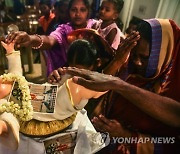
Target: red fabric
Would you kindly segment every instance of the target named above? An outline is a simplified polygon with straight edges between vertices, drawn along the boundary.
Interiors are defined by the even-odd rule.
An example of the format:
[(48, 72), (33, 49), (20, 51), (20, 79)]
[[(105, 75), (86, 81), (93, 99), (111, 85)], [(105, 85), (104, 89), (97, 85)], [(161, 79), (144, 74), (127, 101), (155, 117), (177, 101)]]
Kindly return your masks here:
[[(148, 115), (143, 112), (134, 105), (129, 102), (118, 94), (114, 94), (113, 100), (111, 100), (107, 111), (108, 111), (106, 117), (110, 119), (115, 119), (119, 121), (122, 124), (129, 129), (131, 129), (134, 131), (138, 131), (142, 133), (161, 136), (161, 135), (168, 136), (176, 136), (180, 135), (180, 129), (178, 128), (174, 128), (166, 125), (159, 121), (154, 119)], [(171, 24), (173, 29), (174, 35), (173, 63), (171, 73), (170, 71), (169, 79), (170, 83), (167, 86), (168, 90), (163, 93), (159, 94), (165, 96), (166, 96), (180, 102), (180, 30), (173, 21), (170, 21)], [(169, 150), (178, 150), (173, 147), (179, 147), (175, 145), (163, 145), (164, 152), (162, 153), (168, 153)], [(133, 85), (135, 85), (139, 87), (143, 87), (143, 85), (142, 80), (134, 79), (132, 80), (127, 81), (131, 83), (137, 83)], [(161, 74), (157, 79), (158, 79), (164, 74)]]
[(55, 16), (54, 13), (50, 13), (48, 20), (47, 18), (46, 20), (45, 16), (40, 17), (39, 22), (42, 27), (44, 31), (45, 32), (46, 32), (49, 25), (52, 20)]

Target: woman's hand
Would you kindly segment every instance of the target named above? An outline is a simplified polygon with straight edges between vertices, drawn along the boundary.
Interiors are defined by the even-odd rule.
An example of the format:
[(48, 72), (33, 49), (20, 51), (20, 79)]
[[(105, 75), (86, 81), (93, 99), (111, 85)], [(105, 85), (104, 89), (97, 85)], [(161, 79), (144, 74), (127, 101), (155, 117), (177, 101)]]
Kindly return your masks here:
[(137, 42), (140, 38), (139, 32), (132, 32), (126, 39), (122, 40), (118, 47), (118, 48), (114, 53), (114, 57), (112, 61), (111, 59), (111, 61), (104, 69), (104, 73), (107, 74), (115, 75), (122, 67), (127, 61), (129, 57), (131, 50), (136, 46)]
[(95, 117), (91, 120), (94, 126), (98, 131), (103, 132), (108, 132), (111, 138), (112, 137), (130, 137), (131, 135), (130, 131), (129, 131), (122, 127), (122, 125), (116, 120), (111, 120), (106, 118), (102, 115), (97, 116), (99, 117)]
[(57, 68), (59, 69), (53, 71), (48, 77), (48, 82), (52, 84), (54, 83), (58, 83), (61, 79), (62, 76), (66, 74), (65, 73), (64, 69), (60, 67), (61, 68)]
[(8, 35), (5, 41), (7, 44), (8, 44), (12, 42), (14, 42), (18, 49), (19, 48), (22, 46), (25, 46), (26, 47), (31, 45), (32, 40), (31, 36), (26, 33), (27, 32), (21, 31), (17, 31), (19, 32), (15, 32)]
[(114, 58), (119, 61), (125, 62), (128, 58), (131, 51), (137, 44), (137, 42), (140, 38), (139, 32), (137, 32), (133, 31), (126, 39), (122, 40), (120, 44), (119, 45)]
[(83, 69), (74, 68), (70, 67), (69, 67), (65, 69), (67, 74), (71, 74), (69, 75), (74, 76), (73, 79), (74, 82), (87, 88), (91, 90), (104, 92), (103, 91), (113, 90), (115, 82), (120, 80), (119, 78), (111, 76), (112, 75), (107, 75), (100, 73), (87, 70)]

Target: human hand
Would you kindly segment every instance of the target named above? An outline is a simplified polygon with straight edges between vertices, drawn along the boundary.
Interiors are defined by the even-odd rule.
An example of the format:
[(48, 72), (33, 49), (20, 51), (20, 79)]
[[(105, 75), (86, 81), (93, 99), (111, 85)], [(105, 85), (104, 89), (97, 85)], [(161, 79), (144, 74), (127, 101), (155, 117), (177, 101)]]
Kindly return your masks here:
[(65, 68), (67, 74), (71, 74), (69, 75), (74, 76), (72, 79), (74, 82), (85, 87), (85, 88), (96, 91), (102, 91), (100, 92), (111, 90), (115, 87), (114, 85), (117, 81), (121, 80), (119, 78), (111, 76), (112, 75), (107, 75), (100, 73), (87, 70), (83, 69), (80, 69), (72, 67), (67, 67), (69, 68)]
[(114, 58), (118, 61), (121, 61), (126, 62), (126, 61), (128, 58), (132, 49), (137, 45), (137, 42), (140, 38), (139, 32), (137, 32), (133, 31), (133, 32), (124, 39), (123, 39), (119, 45)]
[(59, 83), (57, 84), (62, 85), (65, 81), (71, 77), (71, 76), (65, 73), (66, 72), (65, 69), (61, 68), (57, 68), (59, 69), (53, 71), (48, 77), (48, 82), (52, 84), (56, 84)]
[(122, 125), (116, 120), (111, 120), (106, 118), (102, 115), (97, 116), (99, 117), (95, 117), (91, 120), (94, 126), (98, 131), (103, 132), (108, 132), (111, 137), (130, 137), (131, 135), (131, 133), (129, 131), (122, 127)]
[(22, 46), (25, 46), (26, 47), (30, 45), (32, 40), (30, 36), (30, 34), (29, 36), (26, 32), (20, 31), (16, 32), (14, 32), (9, 34), (6, 39), (5, 41), (7, 44), (11, 44), (9, 43), (14, 42), (18, 49), (19, 48)]
[(9, 44), (7, 44), (2, 41), (1, 42), (2, 45), (5, 49), (7, 54), (9, 54), (13, 52), (14, 50), (14, 42), (12, 42)]

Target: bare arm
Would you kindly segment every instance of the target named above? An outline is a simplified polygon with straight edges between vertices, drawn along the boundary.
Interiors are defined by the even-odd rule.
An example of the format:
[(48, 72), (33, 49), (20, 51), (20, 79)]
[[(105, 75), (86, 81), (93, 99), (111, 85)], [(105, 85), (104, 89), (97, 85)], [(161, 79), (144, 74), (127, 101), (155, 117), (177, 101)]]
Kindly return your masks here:
[(168, 125), (175, 127), (180, 127), (180, 102), (178, 102), (174, 100), (148, 91), (137, 87), (130, 84), (118, 78), (108, 75), (102, 74), (95, 72), (93, 72), (86, 70), (74, 68), (68, 68), (66, 72), (74, 76), (81, 76), (79, 77), (73, 77), (73, 81), (76, 83), (81, 85), (89, 89), (99, 91), (113, 90), (119, 93), (144, 112), (156, 119), (157, 119)]
[(55, 45), (57, 42), (58, 41), (51, 36), (47, 36), (43, 35), (39, 37), (36, 35), (29, 35), (25, 32), (21, 31), (17, 32), (16, 32), (9, 35), (8, 36), (6, 39), (6, 43), (10, 44), (13, 40), (18, 49), (19, 48), (24, 46), (25, 47), (31, 46), (36, 47), (38, 47), (41, 43), (43, 41), (42, 47), (39, 49), (48, 49)]
[(68, 84), (72, 98), (75, 105), (79, 104), (83, 98), (84, 99), (97, 98), (104, 94), (105, 93), (107, 92), (99, 92), (91, 90), (88, 89), (84, 87), (73, 82), (72, 79), (68, 79)]
[(157, 94), (151, 92), (137, 87), (120, 80), (115, 82), (113, 90), (118, 92), (119, 93), (133, 104), (143, 111), (144, 112), (156, 119), (157, 119), (163, 122), (164, 123), (174, 127), (179, 127), (180, 129), (180, 102), (178, 102), (174, 100), (167, 97), (161, 96)]
[(105, 39), (106, 39), (110, 46), (111, 46), (117, 33), (117, 28), (116, 30), (115, 28), (111, 30), (108, 34)]

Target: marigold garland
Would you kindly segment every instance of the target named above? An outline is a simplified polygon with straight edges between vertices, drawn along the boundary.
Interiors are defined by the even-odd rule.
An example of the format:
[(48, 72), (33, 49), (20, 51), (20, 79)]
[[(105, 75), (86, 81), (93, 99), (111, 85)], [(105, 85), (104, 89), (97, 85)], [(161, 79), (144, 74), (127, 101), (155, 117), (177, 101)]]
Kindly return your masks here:
[(2, 82), (6, 82), (7, 81), (11, 82), (16, 81), (18, 84), (20, 91), (21, 89), (22, 97), (22, 106), (19, 105), (19, 104), (12, 102), (14, 101), (9, 102), (5, 102), (1, 104), (0, 105), (0, 113), (7, 112), (11, 113), (19, 119), (23, 121), (28, 121), (32, 119), (33, 117), (33, 108), (31, 104), (31, 99), (30, 92), (29, 88), (28, 83), (25, 78), (24, 76), (14, 74), (10, 73), (8, 73), (0, 76), (2, 78)]

